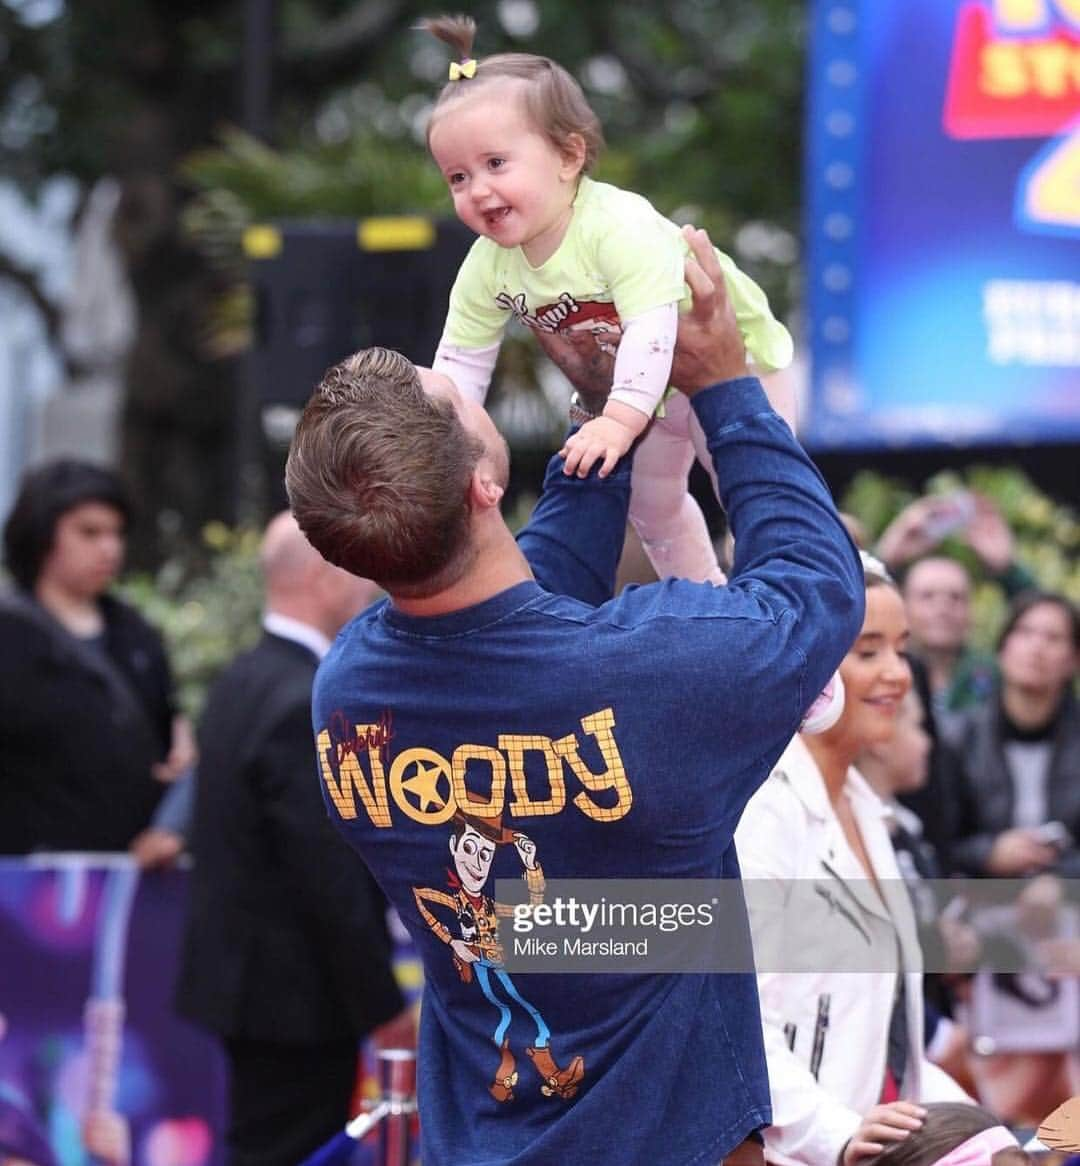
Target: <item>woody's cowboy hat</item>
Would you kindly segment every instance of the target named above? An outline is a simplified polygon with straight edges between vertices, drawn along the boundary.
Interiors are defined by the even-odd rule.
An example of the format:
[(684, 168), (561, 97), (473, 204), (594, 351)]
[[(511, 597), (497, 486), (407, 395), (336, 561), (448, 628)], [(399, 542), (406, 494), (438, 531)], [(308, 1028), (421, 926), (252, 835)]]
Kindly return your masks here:
[(497, 845), (512, 843), (519, 832), (504, 826), (501, 809), (496, 815), (481, 816), (478, 811), (490, 804), (473, 796), (471, 792), (467, 792), (467, 801), (465, 807), (459, 806), (455, 811), (452, 819), (455, 823), (464, 825), (474, 830), (482, 836)]

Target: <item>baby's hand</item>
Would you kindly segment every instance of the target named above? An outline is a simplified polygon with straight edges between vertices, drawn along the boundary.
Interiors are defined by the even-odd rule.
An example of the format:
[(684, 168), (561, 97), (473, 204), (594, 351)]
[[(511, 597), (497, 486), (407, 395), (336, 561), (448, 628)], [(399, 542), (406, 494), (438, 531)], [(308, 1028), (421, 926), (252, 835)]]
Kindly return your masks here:
[(567, 440), (559, 454), (565, 458), (564, 473), (569, 476), (576, 472), (579, 477), (586, 477), (597, 460), (603, 457), (603, 462), (598, 474), (602, 478), (608, 476), (621, 456), (627, 452), (637, 435), (631, 428), (610, 417), (602, 415), (587, 422)]

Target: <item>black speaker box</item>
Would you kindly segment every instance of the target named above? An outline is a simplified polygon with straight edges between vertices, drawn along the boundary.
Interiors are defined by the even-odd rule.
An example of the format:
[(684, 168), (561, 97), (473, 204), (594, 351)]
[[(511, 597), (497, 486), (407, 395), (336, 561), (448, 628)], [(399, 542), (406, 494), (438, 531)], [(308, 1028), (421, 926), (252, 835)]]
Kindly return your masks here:
[(262, 408), (277, 405), (302, 408), (325, 370), (355, 350), (374, 345), (397, 349), (417, 363), (430, 364), (440, 337), (453, 279), (475, 236), (456, 220), (438, 221), (414, 216), (335, 222), (282, 221), (249, 228), (244, 239), (256, 305), (255, 341), (249, 364), (252, 395)]
[(245, 231), (244, 245), (255, 304), (254, 342), (246, 363), (246, 380), (238, 422), (236, 515), (265, 515), (287, 505), (282, 477), (285, 457), (298, 416), (326, 369), (358, 349), (375, 345), (396, 349), (417, 363), (430, 365), (440, 338), (454, 277), (475, 236), (458, 221), (406, 216), (344, 221), (279, 221), (256, 225)]

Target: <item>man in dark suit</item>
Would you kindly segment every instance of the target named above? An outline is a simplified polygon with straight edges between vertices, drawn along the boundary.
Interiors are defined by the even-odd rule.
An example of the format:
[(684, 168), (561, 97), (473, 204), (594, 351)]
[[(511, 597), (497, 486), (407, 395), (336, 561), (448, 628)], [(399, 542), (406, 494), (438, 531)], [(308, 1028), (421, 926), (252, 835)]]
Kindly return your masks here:
[(254, 649), (238, 657), (213, 686), (202, 720), (193, 843), (195, 866), (177, 1002), (179, 1012), (220, 1036), (231, 1068), (228, 1149), (232, 1166), (293, 1166), (345, 1125), (356, 1071), (358, 1041), (402, 1011), (403, 1003), (393, 976), (382, 899), (364, 864), (329, 827), (319, 787), (309, 705), (317, 663), (340, 626), (376, 597), (374, 586), (324, 562), (285, 512), (268, 524), (261, 555), (266, 589), (265, 634)]

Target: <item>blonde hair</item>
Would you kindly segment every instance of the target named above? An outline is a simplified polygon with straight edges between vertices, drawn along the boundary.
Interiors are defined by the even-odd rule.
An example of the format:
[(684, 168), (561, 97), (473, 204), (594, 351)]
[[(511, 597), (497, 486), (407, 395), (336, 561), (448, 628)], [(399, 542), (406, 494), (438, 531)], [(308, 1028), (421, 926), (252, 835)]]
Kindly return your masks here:
[[(572, 153), (570, 141), (572, 135), (580, 135), (585, 145), (583, 172), (588, 172), (597, 161), (604, 145), (602, 129), (579, 84), (563, 67), (546, 57), (524, 53), (502, 53), (478, 59), (475, 75), (451, 81), (439, 93), (428, 127), (428, 140), (438, 118), (457, 102), (496, 81), (519, 81), (525, 115), (560, 153)], [(417, 27), (432, 34), (455, 50), (461, 62), (471, 60), (477, 24), (470, 16), (458, 15), (424, 19)]]

